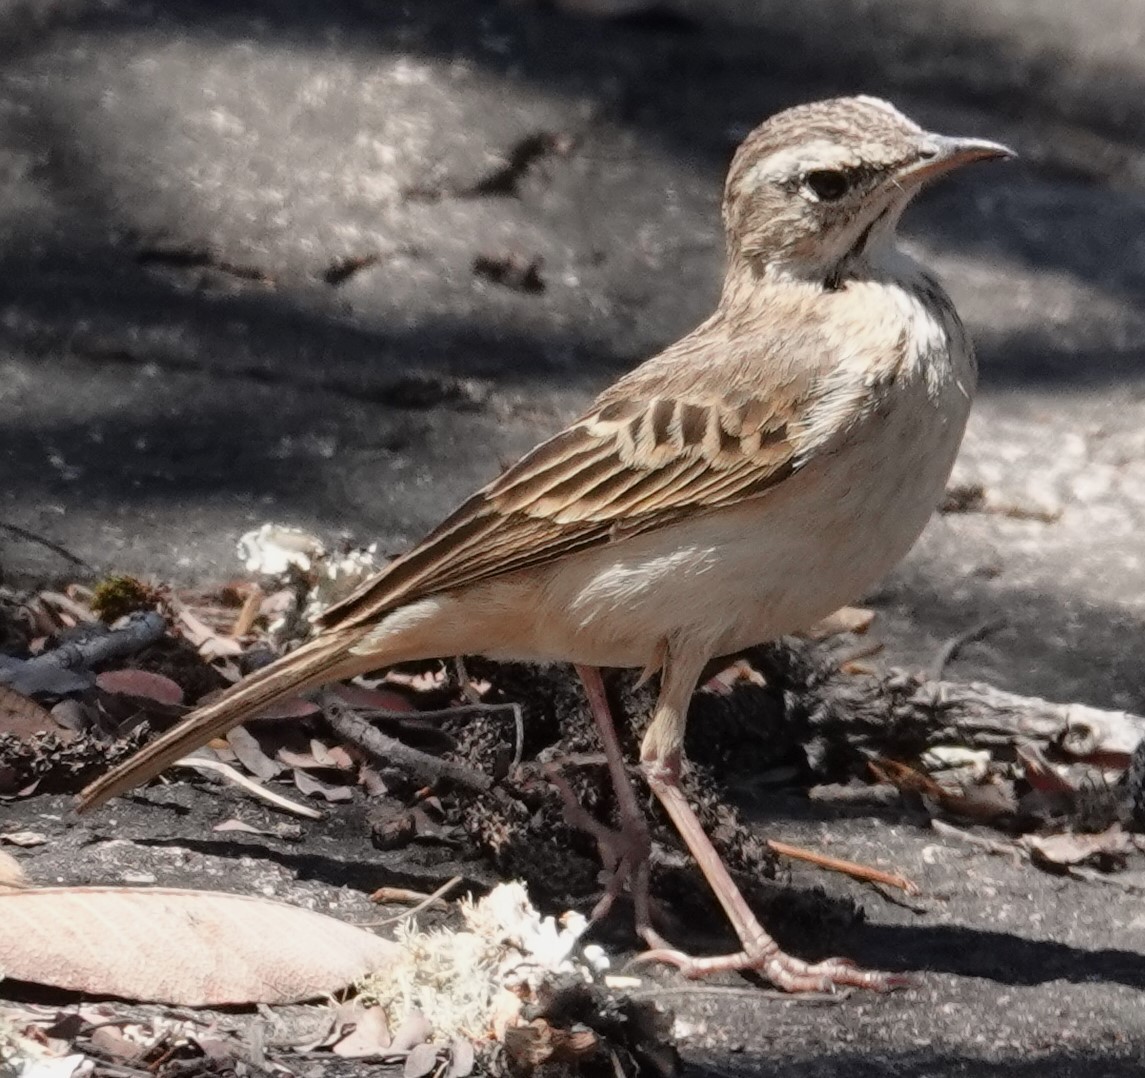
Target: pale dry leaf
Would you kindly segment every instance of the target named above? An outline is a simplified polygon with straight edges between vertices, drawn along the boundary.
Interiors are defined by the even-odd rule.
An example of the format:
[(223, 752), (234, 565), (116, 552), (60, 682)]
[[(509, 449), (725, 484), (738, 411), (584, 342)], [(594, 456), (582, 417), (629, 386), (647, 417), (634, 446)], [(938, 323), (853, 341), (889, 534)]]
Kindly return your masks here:
[(438, 1050), (433, 1044), (423, 1043), (412, 1048), (406, 1058), (403, 1070), (403, 1078), (423, 1078), (436, 1068), (438, 1060)]
[(31, 885), (21, 863), (13, 856), (5, 851), (0, 850), (0, 888), (25, 888)]
[(42, 833), (28, 830), (23, 830), (0, 834), (0, 842), (24, 848), (29, 848), (46, 844), (48, 840), (47, 836)]
[(231, 818), (213, 826), (212, 831), (217, 832), (237, 832), (262, 836), (275, 837), (274, 832), (256, 827), (250, 824), (235, 818)]
[(150, 889), (79, 887), (0, 892), (0, 968), (10, 977), (73, 991), (192, 1006), (295, 1002), (327, 995), (398, 959), (399, 945), (324, 915), (261, 898), (169, 888)]
[(360, 1058), (380, 1055), (390, 1048), (391, 1038), (383, 1007), (375, 1006), (367, 1008), (362, 1008), (356, 1013), (353, 1029), (332, 1047), (334, 1054), (343, 1058)]
[(1046, 865), (1062, 867), (1090, 864), (1100, 867), (1119, 867), (1123, 865), (1126, 857), (1134, 848), (1131, 836), (1115, 825), (1099, 833), (1064, 833), (1044, 836), (1032, 835), (1024, 836), (1020, 843), (1029, 850), (1034, 861)]
[(473, 1043), (464, 1037), (456, 1037), (451, 1041), (449, 1064), (443, 1078), (467, 1078), (473, 1071), (476, 1059), (476, 1055)]
[(800, 635), (812, 640), (824, 640), (833, 636), (845, 633), (863, 634), (868, 631), (876, 616), (875, 611), (866, 608), (847, 606), (837, 610), (798, 635)]
[(197, 617), (181, 603), (175, 609), (177, 625), (183, 636), (198, 649), (201, 656), (208, 661), (221, 658), (237, 657), (244, 652), (243, 645), (236, 639), (222, 635)]
[(432, 1028), (428, 1020), (422, 1012), (415, 1008), (411, 1008), (393, 1035), (391, 1050), (396, 1053), (410, 1050), (416, 1046), (427, 1041), (432, 1033)]

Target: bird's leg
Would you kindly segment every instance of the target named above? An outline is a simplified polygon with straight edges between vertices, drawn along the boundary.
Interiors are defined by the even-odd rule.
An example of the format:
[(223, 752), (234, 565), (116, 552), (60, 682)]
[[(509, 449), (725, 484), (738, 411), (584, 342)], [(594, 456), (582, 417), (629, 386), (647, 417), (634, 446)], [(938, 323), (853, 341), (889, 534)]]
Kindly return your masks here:
[(860, 970), (847, 960), (835, 958), (811, 964), (786, 954), (759, 923), (707, 835), (679, 785), (687, 707), (706, 658), (694, 649), (682, 655), (670, 649), (663, 667), (660, 699), (642, 746), (641, 759), (645, 776), (700, 868), (742, 943), (743, 950), (735, 954), (696, 958), (674, 949), (648, 927), (642, 933), (652, 949), (641, 956), (641, 961), (662, 961), (678, 966), (687, 976), (696, 977), (727, 970), (758, 970), (779, 988), (789, 991), (829, 991), (846, 985), (883, 991), (909, 982), (887, 973)]
[(566, 803), (566, 817), (572, 825), (588, 832), (596, 839), (610, 874), (605, 893), (593, 911), (593, 920), (603, 917), (628, 881), (635, 906), (638, 927), (649, 922), (648, 882), (649, 878), (648, 862), (651, 846), (648, 826), (627, 770), (599, 668), (579, 665), (575, 667), (583, 683), (602, 746), (615, 793), (620, 821), (619, 831), (613, 831), (591, 818), (576, 801), (566, 782), (556, 783)]

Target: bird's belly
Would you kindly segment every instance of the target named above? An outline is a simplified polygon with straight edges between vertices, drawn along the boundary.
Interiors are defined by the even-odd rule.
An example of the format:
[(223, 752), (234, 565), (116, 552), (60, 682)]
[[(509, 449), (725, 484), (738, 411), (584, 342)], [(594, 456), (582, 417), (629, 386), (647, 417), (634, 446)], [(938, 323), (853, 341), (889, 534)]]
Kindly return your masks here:
[(560, 660), (607, 666), (645, 666), (666, 638), (689, 640), (715, 654), (727, 653), (804, 628), (860, 596), (899, 561), (920, 534), (941, 495), (962, 435), (969, 401), (920, 402), (904, 400), (851, 442), (818, 464), (797, 473), (769, 495), (567, 558), (547, 571), (534, 609), (540, 612), (527, 633), (529, 654), (515, 657)]

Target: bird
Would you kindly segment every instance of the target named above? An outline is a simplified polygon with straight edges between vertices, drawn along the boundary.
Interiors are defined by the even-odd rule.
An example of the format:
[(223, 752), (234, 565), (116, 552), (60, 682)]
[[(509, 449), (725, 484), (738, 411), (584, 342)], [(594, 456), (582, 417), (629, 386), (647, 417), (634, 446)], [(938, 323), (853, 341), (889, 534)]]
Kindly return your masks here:
[[(689, 701), (709, 661), (808, 627), (876, 584), (911, 548), (943, 494), (968, 418), (978, 372), (972, 343), (950, 299), (936, 279), (897, 245), (897, 224), (904, 209), (927, 182), (972, 162), (1014, 156), (997, 141), (932, 134), (881, 98), (852, 95), (796, 105), (767, 118), (740, 144), (729, 166), (722, 203), (727, 265), (718, 305), (698, 327), (607, 387), (584, 413), (482, 487), (425, 537), (316, 619), (313, 637), (197, 710), (80, 792), (77, 807), (83, 812), (157, 775), (185, 755), (286, 696), (408, 661), (474, 654), (536, 663), (571, 662), (582, 679), (617, 793), (619, 828), (611, 834), (612, 892), (628, 887), (648, 959), (671, 963), (693, 978), (728, 970), (753, 971), (788, 991), (896, 988), (904, 979), (836, 958), (810, 963), (783, 951), (750, 909), (682, 791), (683, 741)], [(637, 667), (645, 678), (659, 674), (658, 699), (640, 749), (639, 770), (698, 864), (741, 943), (735, 954), (694, 956), (668, 943), (653, 926), (648, 897), (650, 833), (624, 760), (600, 670)]]

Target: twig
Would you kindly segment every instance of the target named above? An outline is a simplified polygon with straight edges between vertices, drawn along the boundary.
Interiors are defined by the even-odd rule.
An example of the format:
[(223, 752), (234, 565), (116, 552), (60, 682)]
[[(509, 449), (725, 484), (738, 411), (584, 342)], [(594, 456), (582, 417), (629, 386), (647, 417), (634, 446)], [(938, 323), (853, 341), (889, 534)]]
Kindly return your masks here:
[(62, 593), (51, 591), (41, 591), (38, 596), (43, 603), (75, 618), (78, 622), (89, 623), (98, 623), (99, 619), (89, 607)]
[(768, 839), (766, 844), (774, 853), (794, 859), (802, 860), (828, 870), (838, 872), (864, 882), (878, 883), (899, 889), (910, 895), (919, 895), (920, 889), (914, 882), (901, 875), (890, 873), (859, 863), (832, 857), (779, 841)]
[[(65, 643), (46, 653), (27, 660), (9, 659), (0, 656), (0, 682), (20, 692), (31, 694), (42, 690), (46, 679), (57, 683), (60, 679), (59, 671), (70, 671), (76, 684), (62, 691), (88, 687), (93, 679), (89, 668), (104, 662), (125, 657), (140, 651), (161, 639), (166, 632), (167, 624), (162, 614), (153, 611), (141, 614), (133, 614), (121, 628), (82, 641)], [(61, 691), (55, 684), (52, 690)]]
[(993, 854), (1020, 857), (1027, 856), (1021, 848), (1014, 844), (1001, 842), (984, 836), (980, 836), (963, 830), (936, 818), (930, 820), (931, 828), (939, 834), (983, 849)]
[(455, 656), (453, 659), (454, 671), (458, 680), (460, 692), (470, 704), (482, 704), (482, 697), (473, 684), (462, 656)]
[(176, 765), (215, 772), (252, 795), (287, 813), (310, 819), (323, 819), (324, 815), (321, 811), (295, 802), (259, 784), (222, 761), (192, 755), (178, 760)]
[(90, 564), (61, 545), (38, 534), (24, 528), (4, 522), (0, 522), (0, 529), (25, 540), (42, 546), (75, 565), (88, 569), (93, 568)]
[(404, 768), (415, 781), (427, 785), (433, 785), (444, 779), (470, 791), (485, 792), (493, 786), (491, 778), (465, 765), (437, 757), (413, 748), (379, 731), (367, 723), (336, 694), (327, 691), (320, 694), (319, 702), (332, 728), (343, 738), (359, 747), (375, 760)]
[(242, 607), (231, 630), (231, 636), (237, 638), (245, 636), (251, 631), (260, 612), (260, 608), (264, 597), (261, 588), (257, 585), (252, 585), (245, 599)]
[[(456, 875), (430, 894), (423, 896), (422, 901), (409, 910), (377, 922), (366, 922), (360, 927), (382, 927), (414, 916), (423, 910), (437, 904), (444, 907), (443, 898), (462, 881), (461, 875)], [(375, 896), (388, 889), (382, 888), (369, 897), (372, 901), (376, 900)]]
[(940, 649), (932, 665), (931, 676), (937, 680), (942, 677), (947, 667), (957, 656), (965, 645), (978, 641), (994, 632), (1005, 624), (1002, 619), (989, 619), (949, 639)]

